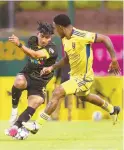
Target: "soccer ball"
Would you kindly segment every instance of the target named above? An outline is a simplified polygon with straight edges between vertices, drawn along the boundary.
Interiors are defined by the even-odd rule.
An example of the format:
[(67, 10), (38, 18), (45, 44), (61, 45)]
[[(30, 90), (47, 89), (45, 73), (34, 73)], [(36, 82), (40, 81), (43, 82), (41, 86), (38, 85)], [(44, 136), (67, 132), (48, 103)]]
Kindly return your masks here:
[(100, 121), (102, 118), (102, 113), (99, 111), (95, 111), (94, 113), (93, 111), (92, 118), (94, 121)]
[(18, 132), (17, 135), (13, 138), (19, 140), (23, 140), (27, 138), (29, 135), (29, 131), (24, 127), (22, 127), (18, 129)]

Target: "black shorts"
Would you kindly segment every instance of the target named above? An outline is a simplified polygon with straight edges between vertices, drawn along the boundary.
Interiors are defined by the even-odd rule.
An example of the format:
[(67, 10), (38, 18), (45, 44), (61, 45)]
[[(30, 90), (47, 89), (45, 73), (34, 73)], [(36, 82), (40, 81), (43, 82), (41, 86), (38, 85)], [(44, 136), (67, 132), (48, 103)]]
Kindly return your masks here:
[(43, 83), (42, 81), (31, 78), (28, 74), (23, 73), (19, 73), (20, 75), (23, 74), (25, 77), (27, 81), (27, 88), (24, 90), (27, 90), (28, 94), (27, 92), (28, 95), (26, 96), (34, 95), (38, 95), (42, 97), (44, 100), (45, 98), (45, 94), (46, 92), (45, 91), (46, 83)]

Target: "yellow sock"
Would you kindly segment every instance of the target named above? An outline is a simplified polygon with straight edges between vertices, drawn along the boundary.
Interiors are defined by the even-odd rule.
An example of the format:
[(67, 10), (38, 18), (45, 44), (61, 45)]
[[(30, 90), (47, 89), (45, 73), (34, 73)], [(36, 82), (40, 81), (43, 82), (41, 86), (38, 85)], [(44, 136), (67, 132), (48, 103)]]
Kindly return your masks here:
[(46, 121), (50, 120), (50, 116), (47, 114), (43, 112), (39, 115), (39, 116), (36, 122), (41, 125), (43, 125)]
[(108, 102), (104, 101), (104, 105), (103, 103), (102, 108), (110, 113), (113, 113), (114, 109), (113, 105), (109, 104)]

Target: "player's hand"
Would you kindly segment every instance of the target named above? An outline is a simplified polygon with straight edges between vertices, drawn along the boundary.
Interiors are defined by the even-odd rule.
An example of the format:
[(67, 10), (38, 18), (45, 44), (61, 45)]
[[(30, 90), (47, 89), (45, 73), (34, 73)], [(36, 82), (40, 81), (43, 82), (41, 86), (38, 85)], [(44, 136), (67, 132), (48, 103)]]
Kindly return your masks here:
[(13, 35), (9, 37), (9, 41), (13, 43), (18, 46), (20, 43), (19, 38), (13, 34)]
[(53, 68), (52, 66), (48, 67), (44, 67), (41, 71), (40, 74), (40, 76), (48, 74), (51, 72), (52, 72)]
[(109, 66), (108, 72), (110, 73), (114, 73), (115, 75), (119, 75), (121, 70), (120, 68), (117, 60), (112, 60), (112, 61)]

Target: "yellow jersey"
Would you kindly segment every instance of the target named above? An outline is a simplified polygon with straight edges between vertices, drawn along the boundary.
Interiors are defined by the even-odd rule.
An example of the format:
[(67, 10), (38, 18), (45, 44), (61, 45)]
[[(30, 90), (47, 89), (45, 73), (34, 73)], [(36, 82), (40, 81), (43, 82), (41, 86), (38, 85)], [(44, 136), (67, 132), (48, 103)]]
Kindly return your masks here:
[(80, 76), (85, 78), (83, 79), (88, 79), (93, 80), (94, 76), (93, 69), (92, 70), (93, 59), (93, 55), (91, 45), (95, 41), (96, 37), (96, 33), (94, 33), (73, 28), (72, 35), (70, 39), (67, 39), (65, 36), (62, 40), (64, 48), (64, 50), (67, 54), (69, 59), (70, 69), (70, 75), (71, 77)]

